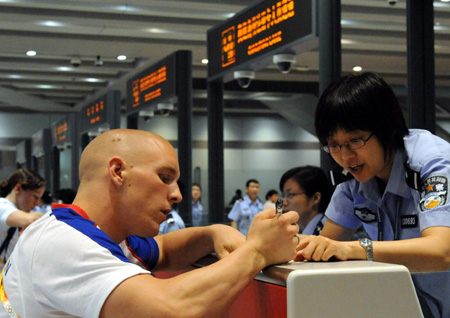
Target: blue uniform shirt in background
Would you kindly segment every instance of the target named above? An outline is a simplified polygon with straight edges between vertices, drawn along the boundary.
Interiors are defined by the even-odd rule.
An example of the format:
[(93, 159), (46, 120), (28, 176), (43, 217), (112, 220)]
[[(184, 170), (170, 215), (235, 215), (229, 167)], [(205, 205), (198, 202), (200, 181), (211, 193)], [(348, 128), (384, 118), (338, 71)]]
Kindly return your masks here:
[(167, 215), (167, 219), (160, 225), (159, 234), (163, 234), (171, 232), (176, 230), (185, 228), (185, 225), (183, 220), (179, 214), (174, 210), (173, 210)]
[(228, 216), (228, 218), (237, 222), (238, 229), (242, 234), (247, 235), (250, 225), (255, 215), (263, 210), (263, 204), (257, 197), (254, 203), (250, 199), (247, 194), (242, 200), (236, 201), (233, 207)]
[(204, 207), (200, 201), (196, 201), (198, 202), (192, 202), (192, 218), (193, 226), (197, 226), (201, 225), (204, 208)]
[[(409, 135), (404, 137), (405, 150), (400, 150), (396, 152), (390, 176), (384, 193), (380, 193), (375, 177), (363, 184), (353, 179), (337, 186), (326, 212), (326, 216), (335, 223), (348, 228), (357, 229), (362, 223), (366, 231), (373, 240), (400, 240), (421, 237), (421, 231), (429, 227), (441, 226), (450, 227), (449, 181), (450, 177), (450, 144), (438, 137), (424, 130), (411, 129)], [(450, 273), (448, 272), (430, 273), (413, 275), (413, 279), (417, 292), (425, 298), (434, 317), (450, 317), (450, 302), (447, 298), (450, 293)], [(408, 185), (406, 180), (407, 166), (417, 173), (416, 190)]]

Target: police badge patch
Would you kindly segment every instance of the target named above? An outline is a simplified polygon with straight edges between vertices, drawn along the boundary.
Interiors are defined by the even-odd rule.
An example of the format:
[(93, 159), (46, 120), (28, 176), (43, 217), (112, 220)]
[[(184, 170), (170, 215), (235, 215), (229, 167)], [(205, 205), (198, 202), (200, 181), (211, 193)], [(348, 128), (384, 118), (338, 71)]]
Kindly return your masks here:
[(361, 208), (355, 207), (354, 211), (354, 215), (358, 217), (362, 222), (372, 222), (376, 221), (376, 214), (367, 208)]
[(424, 183), (423, 188), (421, 195), (420, 206), (421, 211), (424, 211), (432, 209), (436, 207), (441, 206), (446, 204), (448, 199), (448, 181), (446, 177), (440, 176), (429, 177)]

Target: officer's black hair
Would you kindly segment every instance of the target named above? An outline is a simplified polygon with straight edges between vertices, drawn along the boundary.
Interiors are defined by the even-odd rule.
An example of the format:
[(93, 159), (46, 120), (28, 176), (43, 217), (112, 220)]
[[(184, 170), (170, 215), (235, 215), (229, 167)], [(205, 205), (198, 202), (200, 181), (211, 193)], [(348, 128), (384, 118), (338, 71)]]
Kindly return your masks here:
[(409, 133), (399, 102), (390, 86), (377, 74), (371, 72), (367, 72), (356, 75), (347, 75), (333, 82), (323, 93), (319, 99), (315, 115), (315, 130), (321, 144), (326, 145), (329, 138), (335, 134), (339, 129), (349, 132), (359, 130), (372, 132), (380, 141), (385, 152), (385, 158), (389, 157), (398, 149), (404, 149), (403, 137)]
[(251, 183), (255, 183), (259, 184), (259, 181), (255, 179), (249, 179), (246, 183), (246, 188), (248, 188), (250, 184)]
[(268, 191), (265, 197), (267, 201), (271, 196), (272, 196), (276, 194), (278, 194), (278, 192), (274, 189), (272, 189)]
[(332, 196), (333, 190), (324, 171), (320, 168), (315, 166), (308, 166), (295, 167), (285, 172), (282, 176), (280, 180), (279, 186), (282, 193), (285, 184), (289, 179), (293, 179), (304, 191), (306, 196), (310, 198), (317, 192), (321, 193), (321, 197), (319, 205), (319, 211), (323, 213), (326, 209)]

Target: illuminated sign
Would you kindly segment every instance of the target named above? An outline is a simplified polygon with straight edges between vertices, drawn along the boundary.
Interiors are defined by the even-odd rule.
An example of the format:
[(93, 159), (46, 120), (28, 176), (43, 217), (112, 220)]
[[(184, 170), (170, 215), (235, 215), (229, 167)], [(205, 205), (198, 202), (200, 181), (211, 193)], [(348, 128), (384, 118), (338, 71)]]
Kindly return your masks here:
[(176, 95), (175, 72), (176, 63), (175, 54), (171, 54), (171, 55), (141, 72), (136, 76), (127, 81), (127, 113), (135, 112), (135, 111), (143, 109), (150, 105), (166, 100), (167, 98), (171, 98)]
[(107, 122), (107, 114), (106, 99), (106, 95), (83, 107), (81, 111), (81, 122), (82, 130), (85, 131), (99, 126)]
[(32, 135), (32, 155), (36, 157), (40, 157), (44, 156), (44, 130), (42, 130)]
[(60, 144), (64, 144), (70, 142), (70, 128), (69, 121), (68, 117), (66, 117), (62, 119), (53, 124), (51, 128), (52, 130), (52, 138), (53, 146)]
[[(236, 70), (244, 64), (251, 62), (258, 63), (258, 58), (263, 59), (269, 54), (279, 53), (309, 39), (316, 39), (315, 16), (313, 8), (313, 0), (266, 0), (242, 11), (220, 25), (208, 31), (208, 77), (212, 79), (232, 70)], [(247, 69), (251, 66), (245, 65)]]

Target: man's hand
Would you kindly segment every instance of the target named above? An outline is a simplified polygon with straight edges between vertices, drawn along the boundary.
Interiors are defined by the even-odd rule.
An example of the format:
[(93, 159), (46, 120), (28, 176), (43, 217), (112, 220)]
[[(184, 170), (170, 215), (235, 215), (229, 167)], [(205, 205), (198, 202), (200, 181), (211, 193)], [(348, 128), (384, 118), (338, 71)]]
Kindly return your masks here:
[(210, 229), (214, 232), (212, 236), (214, 244), (214, 249), (216, 253), (219, 258), (224, 258), (240, 246), (245, 243), (245, 236), (234, 228), (229, 226), (217, 224), (218, 225), (212, 225)]
[(265, 266), (283, 263), (292, 260), (296, 255), (296, 248), (298, 241), (297, 237), (295, 236), (298, 232), (299, 228), (296, 223), (299, 217), (298, 213), (294, 212), (290, 212), (277, 216), (274, 209), (269, 209), (256, 214), (248, 232), (247, 240), (248, 244), (251, 244), (264, 256)]

